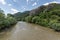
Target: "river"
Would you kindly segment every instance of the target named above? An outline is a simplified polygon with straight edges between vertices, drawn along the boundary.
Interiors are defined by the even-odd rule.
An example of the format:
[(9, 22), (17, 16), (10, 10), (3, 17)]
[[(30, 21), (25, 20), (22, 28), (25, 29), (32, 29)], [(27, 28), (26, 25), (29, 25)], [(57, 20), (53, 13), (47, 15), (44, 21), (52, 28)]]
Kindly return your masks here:
[(39, 25), (29, 23), (23, 22), (18, 22), (14, 28), (10, 29), (7, 31), (0, 33), (0, 40), (60, 40), (60, 33), (56, 32), (53, 30), (48, 28), (42, 27)]

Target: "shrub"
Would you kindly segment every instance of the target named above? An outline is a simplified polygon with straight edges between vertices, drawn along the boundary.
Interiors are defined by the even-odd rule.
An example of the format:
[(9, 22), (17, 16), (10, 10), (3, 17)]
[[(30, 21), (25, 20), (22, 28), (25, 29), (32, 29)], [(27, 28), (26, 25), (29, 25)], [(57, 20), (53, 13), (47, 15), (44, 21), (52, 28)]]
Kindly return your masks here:
[(48, 26), (48, 22), (47, 19), (43, 19), (40, 21), (40, 25), (44, 26)]
[(25, 19), (26, 22), (30, 22), (31, 23), (33, 17), (31, 16), (27, 16)]
[(52, 23), (52, 28), (57, 31), (60, 31), (60, 23), (54, 23), (53, 25)]
[(36, 20), (40, 17), (36, 16), (32, 18), (32, 23), (37, 23), (38, 20)]
[(16, 19), (11, 15), (10, 14), (6, 16), (5, 16), (4, 12), (0, 10), (0, 31), (6, 29), (4, 28), (9, 28), (13, 25), (17, 23)]
[(51, 20), (49, 24), (50, 28), (51, 28), (55, 30), (60, 31), (60, 22), (59, 24), (57, 20)]
[(17, 23), (16, 19), (12, 17), (8, 17), (7, 19), (10, 23), (12, 25), (16, 23)]

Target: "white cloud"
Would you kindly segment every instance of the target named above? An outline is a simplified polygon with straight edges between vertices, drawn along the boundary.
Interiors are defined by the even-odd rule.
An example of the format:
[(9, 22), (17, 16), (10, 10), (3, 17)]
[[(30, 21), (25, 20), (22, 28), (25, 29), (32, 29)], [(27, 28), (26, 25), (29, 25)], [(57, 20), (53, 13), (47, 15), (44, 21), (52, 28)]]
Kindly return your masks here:
[(43, 4), (44, 5), (49, 5), (51, 3), (56, 3), (60, 4), (60, 2), (54, 1), (51, 2)]
[(25, 0), (27, 1), (27, 6), (29, 1), (29, 0)]
[(8, 4), (8, 6), (12, 6), (12, 4)]
[(12, 0), (15, 2), (16, 2), (16, 0)]
[(25, 0), (28, 2), (30, 0)]
[(5, 0), (0, 0), (0, 3), (4, 5), (6, 4)]
[(13, 13), (11, 14), (15, 13), (19, 12), (19, 11), (13, 8), (11, 8), (11, 10)]
[(45, 5), (49, 5), (51, 3), (44, 3), (46, 4), (42, 4)]
[(22, 8), (21, 6), (22, 10), (26, 10), (27, 6), (22, 6)]
[(31, 5), (34, 6), (38, 4), (36, 2)]

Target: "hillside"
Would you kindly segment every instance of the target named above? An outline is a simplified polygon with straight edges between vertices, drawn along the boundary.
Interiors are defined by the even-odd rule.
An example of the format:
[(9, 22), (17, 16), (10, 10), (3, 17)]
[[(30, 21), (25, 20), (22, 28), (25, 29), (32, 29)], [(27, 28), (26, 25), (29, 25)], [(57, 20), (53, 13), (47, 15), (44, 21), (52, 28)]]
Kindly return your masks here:
[(59, 11), (60, 9), (60, 4), (55, 3), (51, 3), (51, 4), (44, 6), (46, 5), (43, 5), (35, 9), (31, 10), (29, 14), (32, 15), (37, 15), (42, 12), (46, 12), (55, 11)]
[(43, 12), (51, 12), (56, 11), (60, 11), (60, 4), (55, 3), (51, 3), (51, 4), (44, 6), (46, 5), (39, 6), (39, 7), (32, 10), (23, 12), (19, 12), (14, 14), (15, 17), (18, 18), (19, 21), (19, 18), (23, 18), (29, 15), (32, 16), (36, 16)]
[(22, 21), (20, 20), (24, 20), (24, 18), (28, 16), (30, 11), (26, 11), (24, 12), (19, 12), (14, 14), (14, 16), (16, 19)]
[(54, 3), (52, 3), (48, 5), (43, 6), (45, 5), (43, 5), (41, 6), (28, 12), (27, 11), (22, 13), (17, 13), (14, 15), (18, 20), (22, 21), (26, 21), (26, 22), (38, 24), (43, 26), (51, 28), (57, 31), (60, 31), (60, 4)]

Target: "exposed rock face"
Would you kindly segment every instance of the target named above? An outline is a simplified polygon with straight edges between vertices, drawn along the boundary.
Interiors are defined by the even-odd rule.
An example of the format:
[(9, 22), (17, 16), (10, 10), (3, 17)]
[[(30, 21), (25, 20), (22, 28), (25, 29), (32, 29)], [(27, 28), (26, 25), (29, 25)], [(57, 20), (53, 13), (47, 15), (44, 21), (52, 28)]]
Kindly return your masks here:
[(59, 6), (60, 6), (60, 4), (55, 3), (51, 3), (51, 4), (44, 6), (46, 5), (43, 5), (35, 9), (31, 10), (29, 14), (32, 15), (37, 15), (42, 12), (47, 11), (47, 12), (54, 8), (54, 7)]
[(35, 9), (31, 10), (29, 14), (32, 15), (38, 15), (40, 11), (41, 13), (44, 9), (45, 10), (46, 7), (42, 5), (42, 6), (39, 7)]

